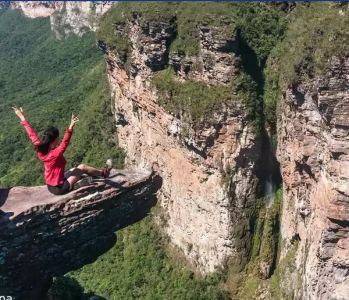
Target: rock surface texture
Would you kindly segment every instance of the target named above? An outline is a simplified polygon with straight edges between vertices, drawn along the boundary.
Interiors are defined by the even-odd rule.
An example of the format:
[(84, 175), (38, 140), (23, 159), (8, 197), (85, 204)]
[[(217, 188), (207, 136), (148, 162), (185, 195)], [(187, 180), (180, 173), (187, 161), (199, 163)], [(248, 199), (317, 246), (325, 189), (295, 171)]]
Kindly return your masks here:
[[(190, 263), (200, 272), (211, 272), (223, 266), (229, 256), (237, 267), (245, 265), (250, 240), (249, 231), (249, 207), (255, 199), (255, 192), (258, 181), (255, 175), (256, 162), (259, 156), (259, 148), (254, 129), (248, 118), (243, 101), (237, 101), (230, 105), (224, 105), (210, 118), (205, 117), (199, 123), (193, 124), (185, 111), (182, 116), (170, 114), (159, 104), (159, 96), (152, 82), (155, 72), (164, 69), (169, 65), (176, 71), (176, 80), (183, 81), (190, 79), (207, 83), (227, 84), (227, 78), (234, 78), (235, 66), (239, 59), (234, 50), (237, 44), (234, 36), (227, 38), (216, 34), (220, 29), (207, 26), (199, 29), (200, 49), (198, 54), (190, 57), (169, 52), (170, 45), (175, 36), (175, 25), (170, 22), (148, 22), (135, 15), (133, 19), (115, 28), (117, 32), (128, 38), (130, 52), (126, 64), (119, 55), (100, 40), (100, 46), (105, 51), (109, 78), (115, 100), (115, 115), (118, 126), (118, 143), (127, 150), (126, 162), (128, 166), (148, 167), (154, 165), (163, 179), (163, 185), (159, 195), (165, 230), (173, 244), (177, 246), (185, 255)], [(193, 67), (200, 64), (200, 68)]]
[[(284, 244), (282, 251), (284, 255), (293, 243), (297, 247), (296, 258), (298, 283), (294, 280), (288, 288), (298, 290), (294, 298), (299, 299), (349, 299), (349, 91), (349, 57), (345, 58), (333, 58), (330, 63), (330, 67), (325, 75), (314, 79), (308, 80), (287, 90), (280, 108), (281, 116), (278, 127), (278, 156), (281, 164), (284, 187), (284, 200), (281, 227)], [(285, 282), (293, 280), (285, 278)]]
[[(157, 218), (165, 232), (196, 270), (202, 273), (209, 273), (225, 266), (227, 260), (239, 271), (246, 264), (250, 253), (253, 211), (260, 182), (256, 175), (269, 155), (257, 137), (245, 102), (240, 100), (222, 104), (211, 114), (194, 121), (189, 111), (178, 109), (179, 113), (170, 113), (161, 102), (161, 91), (157, 90), (153, 80), (160, 70), (171, 68), (176, 82), (199, 82), (207, 85), (227, 87), (236, 79), (240, 64), (238, 37), (227, 35), (228, 24), (223, 28), (203, 22), (194, 27), (197, 32), (191, 36), (198, 47), (198, 54), (187, 54), (172, 47), (178, 36), (176, 18), (148, 21), (142, 17), (142, 12), (133, 12), (128, 19), (114, 22), (109, 38), (113, 46), (100, 39), (99, 45), (105, 53), (108, 76), (112, 91), (119, 144), (127, 150), (126, 163), (128, 167), (154, 168), (163, 180), (161, 189), (156, 175), (148, 173), (127, 173), (124, 181), (121, 175), (111, 182), (95, 182), (92, 186), (79, 189), (66, 196), (52, 197), (44, 187), (28, 188), (20, 187), (0, 191), (1, 221), (0, 244), (0, 284), (7, 287), (22, 299), (38, 299), (51, 278), (86, 264), (108, 249), (114, 242), (114, 230), (140, 218), (154, 202), (154, 193), (159, 187), (158, 198), (162, 209)], [(281, 257), (295, 262), (296, 268), (288, 268), (281, 276), (281, 286), (288, 299), (337, 300), (349, 299), (349, 57), (333, 57), (324, 75), (308, 78), (306, 74), (299, 75), (298, 82), (286, 90), (278, 108), (278, 140), (277, 155), (283, 179), (283, 197), (281, 227), (282, 242)], [(107, 2), (42, 2), (11, 2), (10, 8), (20, 9), (29, 17), (50, 17), (52, 28), (59, 38), (70, 33), (81, 34), (96, 27), (96, 22), (112, 5)], [(262, 260), (259, 266), (264, 280), (271, 275), (274, 257), (268, 265)], [(121, 49), (120, 53), (116, 50), (118, 41)]]
[(19, 9), (23, 12), (25, 16), (32, 18), (45, 17), (50, 17), (51, 27), (57, 38), (61, 38), (65, 35), (73, 33), (80, 36), (86, 32), (92, 30), (96, 30), (99, 18), (112, 6), (112, 2), (102, 1), (89, 2), (67, 1), (11, 1), (10, 8), (15, 9)]
[(115, 242), (115, 230), (131, 224), (145, 216), (155, 203), (155, 194), (161, 183), (159, 178), (154, 172), (120, 170), (113, 172), (109, 179), (94, 179), (92, 184), (81, 188), (66, 195), (56, 196), (50, 194), (45, 186), (31, 187), (18, 187), (0, 190), (0, 222), (1, 226), (0, 237), (0, 266), (1, 270), (0, 295), (9, 295), (19, 300), (35, 300), (42, 299), (49, 286), (53, 276), (60, 276), (93, 261), (100, 255), (109, 249)]

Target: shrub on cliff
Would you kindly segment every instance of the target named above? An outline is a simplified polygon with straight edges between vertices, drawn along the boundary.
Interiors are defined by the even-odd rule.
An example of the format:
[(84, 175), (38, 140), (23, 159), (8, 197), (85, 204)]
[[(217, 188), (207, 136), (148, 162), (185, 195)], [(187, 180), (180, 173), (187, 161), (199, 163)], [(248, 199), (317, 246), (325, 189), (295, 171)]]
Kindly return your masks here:
[(314, 3), (306, 5), (298, 5), (289, 16), (288, 28), (286, 32), (284, 40), (279, 43), (273, 50), (271, 55), (268, 60), (265, 72), (266, 80), (266, 86), (264, 99), (266, 116), (269, 123), (274, 127), (276, 123), (276, 113), (278, 100), (282, 97), (281, 92), (286, 90), (287, 87), (302, 80), (306, 80), (325, 72), (330, 57), (335, 56), (348, 55), (349, 51), (349, 34), (348, 34), (349, 22), (347, 6), (333, 3)]
[(130, 3), (121, 2), (116, 4), (104, 17), (101, 21), (97, 36), (98, 39), (105, 42), (110, 48), (114, 49), (123, 57), (127, 54), (128, 50), (127, 37), (127, 32), (123, 30), (127, 22), (132, 20), (137, 16), (141, 26), (146, 26), (146, 22), (163, 22), (172, 23), (176, 29), (176, 36), (171, 45), (171, 51), (180, 52), (189, 55), (196, 55), (199, 50), (199, 33), (197, 27), (200, 24), (206, 24), (214, 26), (220, 25), (227, 34), (233, 35), (235, 26), (233, 20), (233, 7), (231, 3), (195, 3), (166, 2), (158, 3), (151, 2), (143, 3), (142, 2)]
[(240, 72), (231, 82), (229, 85), (215, 84), (217, 85), (209, 85), (203, 82), (192, 80), (179, 81), (175, 76), (173, 69), (169, 67), (170, 68), (157, 72), (154, 76), (152, 81), (157, 90), (160, 103), (167, 111), (171, 113), (187, 120), (192, 124), (196, 124), (200, 122), (206, 122), (210, 120), (215, 112), (219, 111), (223, 107), (235, 106), (239, 102), (243, 102), (246, 106), (247, 113), (251, 121), (260, 126), (260, 115), (258, 109), (256, 90), (256, 85), (252, 78), (244, 72)]
[(259, 58), (262, 60), (266, 59), (271, 50), (283, 34), (285, 27), (285, 22), (284, 18), (286, 13), (280, 5), (274, 4), (240, 3), (182, 3), (178, 2), (156, 3), (152, 2), (144, 3), (140, 2), (132, 3), (121, 2), (116, 4), (104, 17), (101, 22), (97, 35), (98, 39), (104, 41), (111, 47), (123, 53), (127, 50), (127, 40), (126, 38), (127, 32), (124, 37), (117, 29), (118, 25), (124, 26), (126, 22), (138, 16), (142, 26), (147, 22), (170, 22), (174, 24), (176, 28), (177, 34), (171, 45), (171, 51), (178, 52), (188, 55), (196, 55), (199, 50), (199, 33), (197, 28), (199, 25), (220, 26), (220, 34), (224, 34), (234, 36), (237, 30), (241, 30), (242, 35), (245, 39), (256, 52)]
[[(10, 108), (13, 103), (23, 106), (29, 119), (37, 129), (43, 129), (47, 124), (54, 123), (63, 129), (69, 119), (71, 111), (80, 112), (80, 122), (75, 131), (71, 145), (68, 149), (67, 156), (70, 162), (84, 161), (96, 164), (104, 162), (105, 158), (114, 155), (122, 161), (123, 153), (115, 145), (110, 97), (102, 54), (96, 49), (94, 35), (89, 33), (81, 38), (72, 37), (59, 41), (55, 40), (50, 30), (49, 20), (45, 18), (34, 19), (24, 18), (18, 11), (0, 11), (0, 129), (0, 182), (1, 186), (19, 184), (31, 185), (41, 183), (43, 170), (24, 132), (13, 115)], [(153, 299), (157, 298), (176, 299), (225, 299), (225, 295), (217, 287), (220, 278), (195, 279), (193, 273), (179, 266), (167, 256), (163, 248), (164, 242), (148, 219), (131, 226), (118, 234), (118, 243), (95, 263), (75, 272), (73, 278), (65, 277), (56, 279), (47, 297), (51, 300), (86, 300), (88, 295), (82, 289), (97, 291), (111, 299), (123, 299), (138, 295)], [(77, 284), (75, 277), (82, 285)]]
[[(239, 49), (234, 51), (241, 55), (240, 76), (232, 78), (232, 86), (214, 85), (208, 85), (190, 80), (183, 82), (176, 81), (170, 70), (164, 70), (155, 75), (153, 82), (158, 89), (160, 97), (160, 102), (169, 112), (179, 115), (185, 110), (190, 113), (188, 118), (196, 121), (201, 118), (210, 118), (210, 115), (224, 104), (239, 98), (246, 100), (248, 113), (253, 121), (260, 127), (263, 122), (262, 102), (261, 97), (263, 81), (260, 70), (273, 47), (283, 36), (286, 24), (285, 20), (287, 13), (276, 4), (236, 3), (185, 3), (117, 3), (105, 16), (101, 22), (97, 35), (98, 39), (108, 45), (109, 49), (117, 52), (120, 59), (126, 66), (129, 61), (128, 55), (131, 51), (128, 38), (129, 23), (137, 20), (143, 30), (147, 30), (149, 23), (155, 22), (159, 23), (164, 22), (169, 23), (173, 26), (175, 33), (173, 39), (169, 39), (169, 52), (181, 56), (190, 56), (197, 55), (200, 51), (200, 26), (207, 26), (219, 28), (216, 33), (223, 39), (236, 38)], [(246, 47), (256, 57), (255, 61), (245, 55)], [(238, 89), (239, 95), (234, 94)]]
[(233, 100), (232, 86), (214, 85), (210, 86), (202, 82), (192, 80), (188, 80), (181, 82), (175, 79), (174, 71), (170, 68), (156, 73), (153, 79), (153, 82), (159, 92), (160, 104), (168, 111), (180, 116), (184, 113), (189, 113), (188, 118), (190, 118), (194, 121), (198, 121), (203, 115), (207, 120), (214, 111), (224, 103)]
[(47, 297), (48, 298), (44, 300), (87, 300), (87, 297), (84, 297), (83, 289), (75, 279), (68, 277), (63, 277), (59, 278), (56, 278), (53, 283), (48, 293)]

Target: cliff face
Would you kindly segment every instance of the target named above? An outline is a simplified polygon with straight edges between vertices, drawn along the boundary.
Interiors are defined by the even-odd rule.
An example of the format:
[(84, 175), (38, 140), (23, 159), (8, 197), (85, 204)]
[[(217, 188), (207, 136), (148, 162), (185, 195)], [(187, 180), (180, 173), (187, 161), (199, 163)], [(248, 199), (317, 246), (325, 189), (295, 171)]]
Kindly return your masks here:
[[(110, 81), (119, 143), (127, 152), (126, 165), (144, 168), (154, 167), (163, 178), (163, 184), (158, 194), (162, 210), (156, 217), (173, 244), (177, 246), (193, 266), (202, 273), (212, 272), (224, 266), (229, 257), (230, 264), (240, 270), (248, 260), (254, 215), (253, 207), (256, 200), (258, 187), (257, 168), (268, 165), (259, 158), (267, 160), (268, 153), (262, 153), (261, 142), (251, 121), (248, 105), (230, 85), (237, 80), (240, 67), (239, 42), (232, 30), (225, 30), (231, 25), (228, 20), (224, 25), (204, 21), (196, 26), (194, 32), (187, 29), (186, 36), (198, 43), (197, 51), (184, 52), (177, 44), (181, 37), (178, 17), (148, 20), (140, 11), (111, 23), (111, 39), (122, 45), (119, 50), (102, 38), (98, 43), (105, 53), (108, 76)], [(349, 170), (349, 57), (334, 57), (326, 74), (309, 79), (299, 78), (299, 83), (285, 90), (278, 111), (278, 143), (277, 154), (283, 178), (283, 198), (281, 228), (281, 258), (295, 260), (295, 269), (288, 268), (281, 276), (281, 287), (289, 299), (349, 299)], [(71, 32), (79, 35), (88, 30), (96, 30), (96, 21), (112, 5), (108, 3), (50, 2), (12, 2), (11, 7), (20, 9), (29, 17), (50, 17), (52, 27), (58, 37)], [(173, 96), (172, 84), (182, 89), (192, 82), (195, 87), (217, 87), (236, 96), (234, 101), (222, 101), (223, 93), (212, 110), (194, 117), (192, 110), (211, 100), (209, 95), (202, 94), (202, 102), (189, 104), (179, 101), (175, 104), (163, 101)], [(171, 84), (161, 91), (155, 82), (159, 74), (170, 69), (173, 74)], [(268, 263), (264, 278), (270, 277), (274, 263)], [(74, 257), (79, 266), (89, 260), (88, 257)], [(49, 274), (64, 274), (64, 268)], [(194, 97), (196, 90), (192, 88), (188, 93)], [(173, 111), (170, 106), (179, 106)], [(274, 256), (275, 248), (269, 254)], [(268, 256), (269, 261), (277, 260)]]
[(288, 290), (296, 289), (295, 299), (348, 299), (349, 289), (349, 166), (349, 58), (332, 58), (329, 69), (325, 75), (294, 86), (286, 91), (280, 110), (281, 115), (278, 127), (278, 155), (281, 165), (284, 188), (284, 200), (281, 227), (282, 237), (284, 241), (282, 251), (284, 255), (292, 247), (296, 247), (296, 269), (292, 277), (285, 278), (285, 286), (289, 282)]
[(62, 7), (62, 5), (57, 2), (48, 2), (42, 1), (34, 2), (14, 1), (9, 4), (10, 9), (17, 9), (22, 10), (22, 11), (26, 17), (32, 18), (43, 17), (47, 17), (51, 16), (54, 12)]
[(160, 104), (159, 92), (152, 83), (155, 72), (164, 69), (169, 65), (175, 70), (175, 82), (185, 82), (189, 80), (211, 84), (227, 85), (229, 80), (234, 79), (239, 59), (235, 52), (237, 44), (235, 36), (222, 36), (220, 28), (204, 26), (198, 28), (200, 48), (198, 55), (182, 55), (177, 52), (170, 52), (170, 46), (176, 35), (176, 26), (173, 22), (147, 21), (136, 15), (123, 24), (115, 27), (116, 33), (128, 39), (129, 51), (125, 64), (121, 55), (111, 49), (101, 40), (100, 45), (106, 53), (108, 73), (115, 101), (115, 115), (118, 126), (118, 143), (127, 150), (126, 164), (142, 167), (155, 166), (163, 179), (163, 185), (159, 194), (160, 203), (163, 215), (159, 217), (165, 231), (174, 245), (178, 246), (192, 264), (201, 272), (211, 272), (224, 265), (226, 259), (230, 256), (236, 268), (243, 266), (246, 261), (250, 245), (249, 221), (251, 204), (255, 199), (256, 188), (258, 181), (255, 174), (256, 162), (259, 156), (259, 145), (253, 128), (246, 112), (246, 104), (240, 99), (231, 103), (222, 104), (210, 117), (204, 115), (199, 122), (193, 122), (188, 111), (170, 114)]
[(91, 30), (96, 30), (97, 24), (100, 17), (112, 6), (112, 2), (103, 1), (95, 2), (53, 1), (52, 2), (46, 1), (29, 2), (17, 1), (13, 1), (10, 5), (10, 9), (19, 9), (23, 12), (25, 16), (32, 18), (43, 17), (50, 17), (51, 27), (57, 38), (62, 38), (64, 35), (73, 33), (80, 36), (84, 33)]
[(115, 230), (122, 228), (139, 220), (147, 214), (152, 206), (156, 203), (155, 194), (161, 183), (160, 179), (155, 173), (142, 171), (137, 172), (121, 170), (120, 172), (113, 172), (109, 180), (95, 179), (89, 186), (83, 187), (66, 195), (60, 196), (54, 196), (50, 194), (45, 186), (31, 187), (16, 187), (9, 189), (0, 189), (0, 223), (2, 229), (0, 233), (0, 258), (1, 272), (0, 295), (10, 295), (17, 300), (33, 300), (44, 299), (45, 293), (49, 287), (53, 276), (61, 276), (70, 271), (92, 262), (99, 256), (108, 250), (115, 242)]

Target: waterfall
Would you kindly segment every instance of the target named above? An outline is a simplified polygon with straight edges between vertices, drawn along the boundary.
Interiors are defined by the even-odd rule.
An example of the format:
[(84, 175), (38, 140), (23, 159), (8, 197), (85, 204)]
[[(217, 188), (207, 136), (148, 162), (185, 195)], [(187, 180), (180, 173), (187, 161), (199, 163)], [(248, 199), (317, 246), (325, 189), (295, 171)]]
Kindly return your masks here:
[(269, 175), (267, 180), (265, 182), (264, 191), (265, 197), (266, 207), (269, 208), (273, 205), (275, 197), (276, 188), (276, 184), (275, 183), (272, 179), (272, 175)]

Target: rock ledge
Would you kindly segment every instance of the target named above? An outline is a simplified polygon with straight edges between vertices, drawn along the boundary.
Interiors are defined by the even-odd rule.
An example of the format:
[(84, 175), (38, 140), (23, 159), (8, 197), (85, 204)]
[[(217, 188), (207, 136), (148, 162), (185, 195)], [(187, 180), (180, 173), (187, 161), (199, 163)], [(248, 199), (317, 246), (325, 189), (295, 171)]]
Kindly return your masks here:
[(15, 187), (8, 189), (0, 189), (0, 222), (1, 226), (0, 239), (0, 295), (9, 295), (17, 299), (41, 299), (49, 286), (53, 276), (59, 276), (93, 261), (112, 246), (116, 239), (114, 233), (116, 229), (122, 228), (144, 217), (156, 202), (155, 194), (161, 184), (161, 179), (156, 173), (149, 171), (135, 171), (113, 170), (110, 179), (94, 179), (91, 185), (78, 189), (66, 195), (56, 196), (49, 193), (45, 186), (29, 187)]

